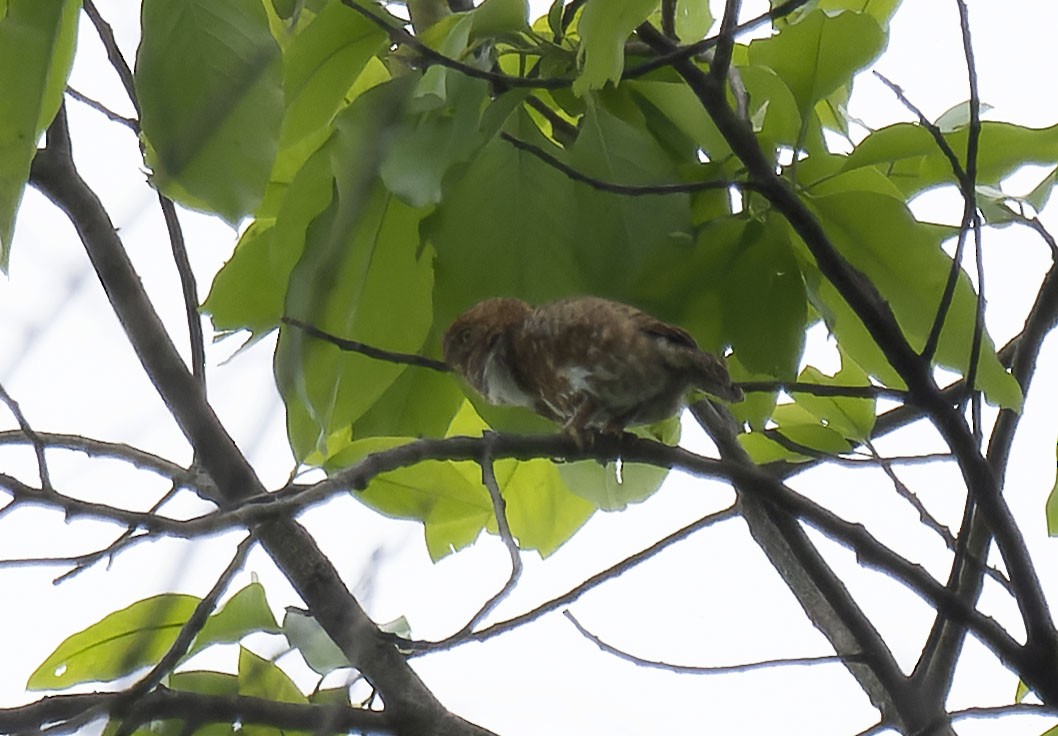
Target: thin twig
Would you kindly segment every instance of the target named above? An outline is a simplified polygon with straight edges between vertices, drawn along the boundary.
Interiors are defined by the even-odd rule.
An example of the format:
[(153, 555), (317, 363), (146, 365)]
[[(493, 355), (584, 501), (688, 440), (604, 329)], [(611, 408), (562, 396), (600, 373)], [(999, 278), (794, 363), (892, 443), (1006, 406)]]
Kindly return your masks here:
[(72, 87), (67, 86), (66, 92), (71, 98), (99, 112), (113, 122), (119, 123), (129, 128), (135, 132), (139, 133), (139, 124), (138, 120), (121, 115), (111, 110), (101, 103), (81, 93)]
[(196, 281), (189, 257), (175, 205), (171, 199), (158, 192), (158, 200), (164, 217), (174, 259), (179, 277), (191, 349), (191, 365), (193, 375), (205, 391), (206, 384), (204, 340)]
[(497, 436), (495, 432), (487, 431), (483, 436), (481, 455), (479, 459), (482, 475), (482, 482), (488, 491), (497, 525), (498, 533), (509, 553), (511, 564), (511, 568), (508, 578), (499, 591), (489, 598), (460, 630), (431, 646), (434, 650), (447, 648), (466, 638), (483, 619), (503, 600), (507, 597), (517, 584), (523, 570), (523, 565), (519, 547), (511, 531), (506, 514), (506, 506), (495, 475), (492, 447)]
[(389, 362), (416, 366), (440, 372), (451, 372), (451, 368), (444, 362), (418, 355), (391, 351), (374, 347), (361, 342), (339, 337), (294, 317), (283, 316), (281, 322), (298, 328), (310, 335), (330, 343), (345, 351), (356, 352), (369, 357)]
[(606, 642), (583, 626), (577, 618), (568, 610), (563, 610), (563, 616), (570, 621), (580, 634), (598, 647), (602, 651), (639, 666), (681, 674), (708, 675), (741, 673), (786, 666), (806, 666), (822, 664), (842, 664), (858, 660), (852, 656), (844, 657), (836, 655), (827, 655), (793, 658), (782, 658), (732, 665), (701, 666), (697, 665), (683, 665), (643, 658), (620, 649)]
[(84, 0), (83, 9), (90, 19), (106, 51), (109, 60), (118, 75), (123, 86), (138, 115), (140, 111), (135, 90), (134, 76), (117, 43), (112, 27), (103, 18), (94, 4), (93, 0)]
[(0, 385), (0, 400), (6, 405), (18, 424), (22, 432), (28, 439), (32, 445), (36, 459), (39, 479), (42, 487), (46, 491), (52, 491), (52, 485), (45, 452), (46, 444), (32, 428), (22, 411), (17, 401), (8, 393), (1, 383)]
[(749, 381), (736, 384), (745, 392), (761, 392), (770, 393), (781, 391), (788, 393), (804, 393), (819, 396), (832, 396), (867, 399), (873, 399), (885, 397), (906, 401), (908, 397), (907, 391), (883, 386), (846, 386), (795, 381)]
[[(220, 598), (225, 592), (236, 574), (241, 570), (256, 540), (251, 532), (240, 542), (231, 560), (205, 597), (201, 599), (166, 652), (150, 671), (141, 679), (125, 691), (115, 708), (120, 710), (124, 705), (132, 705), (134, 712), (136, 702), (161, 683), (164, 678), (170, 674), (187, 652), (217, 606)], [(124, 719), (115, 736), (129, 736), (141, 722), (134, 717)]]
[[(890, 460), (879, 455), (871, 442), (867, 440), (865, 444), (872, 454), (874, 462), (880, 467), (891, 482), (896, 493), (915, 509), (921, 523), (936, 534), (944, 543), (947, 548), (954, 553), (958, 553), (956, 537), (949, 528), (941, 523), (930, 513), (921, 500), (897, 475)], [(998, 570), (967, 553), (966, 559), (991, 577), (1008, 592), (1012, 592), (1010, 583), (1006, 576)]]
[(448, 649), (470, 642), (482, 642), (525, 625), (574, 602), (589, 591), (618, 576), (655, 556), (673, 544), (687, 538), (696, 532), (718, 523), (736, 518), (739, 513), (734, 505), (723, 510), (706, 515), (659, 540), (648, 547), (593, 575), (566, 592), (524, 613), (474, 632), (459, 640), (447, 640), (443, 642), (416, 641), (411, 643), (412, 656)]

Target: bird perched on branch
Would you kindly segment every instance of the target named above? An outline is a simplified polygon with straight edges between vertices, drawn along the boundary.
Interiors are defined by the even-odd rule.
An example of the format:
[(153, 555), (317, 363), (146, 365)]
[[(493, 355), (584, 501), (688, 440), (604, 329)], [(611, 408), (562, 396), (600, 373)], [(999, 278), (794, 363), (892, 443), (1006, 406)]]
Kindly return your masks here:
[(685, 330), (661, 321), (629, 305), (596, 297), (571, 298), (536, 307), (514, 298), (494, 298), (482, 301), (458, 317), (445, 333), (443, 343), (445, 362), (490, 403), (526, 407), (545, 417), (561, 423), (564, 430), (580, 442), (588, 430), (616, 435), (629, 426), (653, 423), (675, 415), (684, 407), (688, 392), (696, 388), (726, 401), (741, 401), (744, 393), (733, 383), (722, 360), (702, 350)]

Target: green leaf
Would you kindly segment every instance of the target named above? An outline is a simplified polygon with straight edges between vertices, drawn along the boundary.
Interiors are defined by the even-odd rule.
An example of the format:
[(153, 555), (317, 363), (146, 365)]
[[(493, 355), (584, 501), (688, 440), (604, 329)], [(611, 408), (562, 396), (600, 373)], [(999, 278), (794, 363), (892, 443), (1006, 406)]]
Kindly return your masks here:
[(814, 6), (827, 12), (850, 10), (870, 14), (884, 28), (888, 28), (888, 23), (900, 4), (902, 0), (819, 0)]
[[(640, 463), (621, 463), (609, 462), (603, 465), (594, 459), (560, 464), (558, 471), (566, 485), (577, 495), (603, 511), (617, 511), (625, 509), (629, 504), (641, 502), (655, 493), (668, 475), (669, 469)], [(630, 430), (635, 434), (657, 440), (670, 445), (677, 445), (680, 435), (680, 420), (677, 416), (649, 427), (638, 427)]]
[(51, 122), (59, 108), (73, 59), (81, 3), (77, 0), (50, 1), (32, 0), (7, 0), (0, 15), (0, 114), (0, 269), (6, 273), (16, 217), (39, 137)]
[(775, 145), (797, 146), (800, 140), (802, 119), (796, 99), (787, 84), (769, 67), (751, 65), (738, 69), (750, 97), (750, 116), (754, 124), (754, 129)]
[[(1048, 534), (1050, 536), (1058, 536), (1058, 477), (1056, 477), (1055, 483), (1048, 495), (1045, 506), (1045, 512)], [(1058, 457), (1058, 447), (1056, 447), (1056, 457)]]
[[(682, 267), (672, 256), (672, 243), (691, 243), (690, 197), (684, 193), (650, 197), (616, 195), (579, 184), (573, 190), (577, 212), (573, 225), (579, 271), (590, 293), (634, 302), (662, 314), (682, 305), (680, 295), (672, 293), (665, 278), (644, 279), (642, 275), (648, 262), (655, 262), (655, 274), (663, 272), (668, 276)], [(678, 179), (675, 167), (657, 141), (647, 133), (630, 98), (623, 93), (607, 96), (607, 105), (590, 104), (581, 124), (581, 131), (570, 153), (570, 161), (578, 170), (603, 181), (627, 184), (645, 184), (670, 181)]]
[[(436, 249), (434, 301), (437, 325), (443, 329), (468, 306), (492, 295), (516, 295), (538, 303), (587, 289), (579, 273), (573, 230), (577, 214), (570, 180), (551, 166), (501, 140), (493, 139), (478, 153), (446, 192), (444, 202), (423, 224), (423, 234)], [(544, 137), (521, 110), (509, 122), (509, 132), (552, 153), (561, 152)]]
[(393, 137), (388, 154), (382, 162), (380, 173), (386, 186), (411, 206), (420, 207), (440, 202), (442, 195), (442, 181), (446, 173), (457, 163), (465, 160), (484, 143), (479, 127), (482, 110), (488, 96), (488, 86), (486, 82), (459, 75), (450, 75), (443, 105), (418, 114), (409, 115), (386, 134)]
[(783, 378), (791, 378), (795, 375), (803, 350), (807, 311), (806, 293), (799, 266), (791, 250), (784, 225), (751, 223), (744, 232), (742, 246), (726, 276), (720, 292), (723, 322), (737, 358), (748, 371)]
[(484, 0), (472, 11), (473, 19), (473, 35), (478, 38), (485, 37), (493, 37), (508, 33), (514, 33), (528, 29), (528, 18), (529, 6), (527, 0)]
[(657, 0), (609, 0), (605, 3), (587, 3), (579, 18), (578, 29), (581, 42), (578, 58), (582, 70), (571, 87), (575, 95), (582, 96), (591, 90), (600, 89), (608, 82), (618, 82), (624, 67), (624, 45), (635, 28), (648, 18), (658, 5)]
[[(377, 165), (385, 151), (378, 144), (381, 131), (400, 115), (415, 79), (408, 77), (370, 89), (336, 119), (337, 132), (325, 148), (333, 176), (326, 208), (312, 215), (318, 203), (314, 195), (310, 207), (299, 208), (291, 224), (307, 223), (307, 229), (290, 233), (295, 244), (302, 237), (306, 245), (290, 277), (284, 311), (333, 334), (406, 354), (419, 351), (431, 326), (432, 251), (421, 247), (417, 228), (423, 212), (412, 210), (382, 188), (377, 179)], [(379, 398), (405, 368), (395, 364), (351, 353), (290, 328), (281, 331), (275, 365), (277, 380), (287, 406), (289, 437), (299, 459), (326, 447), (328, 438), (338, 429), (346, 429)], [(314, 194), (318, 195), (327, 177), (309, 183)], [(283, 225), (282, 211), (276, 229)]]
[[(821, 421), (824, 425), (850, 440), (861, 441), (868, 438), (873, 428), (876, 416), (874, 400), (834, 396), (822, 396), (805, 393), (793, 392), (792, 396), (795, 402)], [(848, 360), (843, 360), (841, 370), (833, 376), (828, 376), (812, 366), (807, 366), (798, 377), (797, 381), (829, 386), (861, 387), (870, 385), (866, 372), (853, 362)]]
[(254, 210), (263, 195), (276, 154), (283, 107), (281, 56), (260, 0), (145, 0), (142, 7), (142, 37), (137, 55), (135, 81), (141, 112), (140, 123), (147, 147), (147, 161), (153, 172), (152, 182), (168, 196), (188, 206), (212, 212), (233, 223)]
[(817, 102), (825, 98), (843, 85), (850, 84), (854, 74), (872, 61), (884, 48), (886, 36), (876, 19), (867, 13), (842, 12), (833, 16), (819, 9), (806, 14), (795, 23), (785, 26), (780, 33), (764, 39), (753, 40), (749, 45), (749, 59), (752, 64), (772, 68), (790, 89), (796, 99), (802, 119), (806, 119)]
[[(399, 352), (418, 353), (432, 323), (429, 297), (432, 285), (431, 252), (418, 255), (418, 214), (377, 186), (356, 222), (346, 221), (338, 197), (313, 224), (307, 234), (306, 253), (292, 277), (292, 283), (303, 280), (299, 288), (309, 291), (307, 301), (288, 308), (293, 315), (311, 315), (307, 321), (332, 334)], [(313, 449), (321, 449), (330, 434), (357, 421), (383, 394), (407, 367), (345, 351), (292, 328), (283, 328), (277, 349), (276, 364), (277, 376), (287, 407), (292, 446), (302, 459)], [(325, 282), (318, 281), (311, 268), (301, 268), (321, 250), (337, 247), (342, 256)]]
[[(949, 229), (916, 221), (903, 201), (871, 192), (843, 192), (817, 198), (813, 202), (830, 239), (849, 262), (867, 276), (889, 304), (912, 349), (921, 351), (930, 330), (951, 266), (951, 258), (941, 249), (941, 241), (950, 234)], [(858, 319), (827, 282), (811, 278), (817, 304), (846, 354), (872, 375), (892, 387), (904, 387)], [(965, 374), (969, 359), (977, 297), (966, 274), (961, 272), (935, 357), (937, 364)], [(1022, 398), (1017, 382), (999, 363), (992, 340), (986, 335), (981, 347), (977, 384), (992, 404), (1018, 409)]]
[[(240, 654), (238, 667), (239, 687), (239, 694), (262, 698), (273, 701), (292, 703), (308, 703), (307, 699), (290, 678), (275, 663), (260, 657), (244, 647), (240, 647)], [(288, 734), (292, 732), (284, 730)]]
[(246, 586), (235, 594), (218, 610), (209, 617), (184, 659), (188, 659), (196, 653), (214, 644), (237, 642), (250, 633), (263, 631), (275, 632), (277, 624), (265, 596), (264, 587), (259, 583), (255, 582)]
[(410, 369), (402, 372), (380, 397), (352, 426), (352, 437), (359, 439), (374, 436), (442, 436), (464, 399), (459, 383), (453, 374), (421, 369)]
[(288, 607), (283, 618), (282, 631), (292, 648), (298, 650), (310, 668), (318, 674), (326, 675), (333, 671), (350, 667), (350, 663), (341, 650), (313, 617), (296, 608)]
[(238, 695), (239, 688), (238, 677), (234, 674), (211, 671), (197, 671), (184, 671), (171, 674), (168, 679), (167, 684), (170, 689), (216, 695)]
[[(535, 549), (546, 558), (573, 535), (593, 513), (596, 506), (585, 501), (583, 494), (574, 495), (566, 483), (566, 477), (552, 461), (540, 459), (524, 461), (506, 459), (493, 462), (495, 475), (506, 505), (506, 516), (513, 535), (522, 549)], [(447, 432), (447, 436), (478, 436), (488, 427), (482, 419), (467, 402), (453, 420)], [(454, 463), (469, 484), (482, 485), (481, 469), (476, 463)], [(494, 513), (489, 513), (486, 529), (492, 533), (498, 533)], [(585, 479), (591, 484), (596, 479)]]
[[(877, 166), (898, 185), (905, 198), (932, 187), (955, 181), (950, 164), (926, 130), (918, 124), (900, 123), (875, 131), (865, 138), (849, 156), (845, 166), (846, 171), (863, 166)], [(1004, 178), (1025, 164), (1053, 166), (1058, 162), (1058, 125), (1040, 129), (1036, 129), (1000, 122), (982, 122), (978, 161), (978, 183), (999, 187)], [(944, 136), (951, 149), (961, 156), (966, 149), (969, 129), (961, 128)]]
[(29, 678), (26, 688), (30, 690), (63, 689), (85, 682), (110, 681), (128, 674), (140, 668), (156, 664), (172, 645), (182, 627), (201, 600), (195, 596), (179, 594), (161, 594), (137, 602), (106, 617), (63, 641)]
[(387, 39), (386, 34), (375, 24), (341, 3), (328, 3), (310, 25), (297, 35), (283, 56), (285, 104), (286, 110), (280, 139), (282, 148), (286, 148), (328, 126), (339, 109), (343, 107), (352, 85), (373, 55), (382, 50)]
[(675, 20), (675, 28), (677, 37), (684, 43), (694, 42), (704, 37), (712, 26), (715, 20), (708, 3), (695, 0), (677, 0)]
[[(423, 521), (427, 547), (432, 559), (436, 560), (473, 542), (492, 515), (492, 507), (487, 492), (480, 482), (474, 483), (451, 462), (428, 461), (387, 472), (375, 477), (365, 490), (357, 493), (356, 497), (369, 506), (388, 516)], [(411, 438), (385, 438), (378, 437), (354, 441), (349, 447), (332, 458), (334, 465), (345, 467), (373, 452), (389, 449), (408, 442)]]
[[(934, 125), (943, 133), (950, 133), (969, 125), (971, 121), (971, 106), (969, 101), (965, 101), (955, 105), (943, 113), (934, 121)], [(991, 105), (981, 103), (979, 107), (979, 113), (984, 113), (993, 109)]]
[(1047, 176), (1043, 178), (1040, 182), (1029, 194), (1025, 195), (1024, 199), (1038, 212), (1042, 211), (1048, 202), (1052, 192), (1058, 179), (1058, 167), (1054, 167)]

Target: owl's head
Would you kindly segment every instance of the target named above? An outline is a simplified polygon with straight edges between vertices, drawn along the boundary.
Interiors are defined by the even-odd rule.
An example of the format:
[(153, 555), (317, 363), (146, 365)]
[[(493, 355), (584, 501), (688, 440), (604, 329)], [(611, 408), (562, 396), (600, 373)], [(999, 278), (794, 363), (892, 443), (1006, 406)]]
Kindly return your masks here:
[(532, 312), (532, 306), (525, 302), (514, 298), (492, 298), (480, 302), (460, 315), (447, 330), (443, 338), (444, 361), (455, 371), (464, 376), (472, 385), (476, 385), (475, 378), (482, 373), (488, 355), (496, 346), (501, 337), (522, 324)]

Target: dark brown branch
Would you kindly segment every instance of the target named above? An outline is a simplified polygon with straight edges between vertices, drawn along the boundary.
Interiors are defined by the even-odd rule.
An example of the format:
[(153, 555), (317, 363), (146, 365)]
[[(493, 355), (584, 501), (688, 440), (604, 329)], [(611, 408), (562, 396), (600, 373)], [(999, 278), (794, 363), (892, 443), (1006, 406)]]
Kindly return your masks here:
[(563, 614), (566, 619), (570, 621), (580, 634), (598, 647), (602, 651), (639, 666), (681, 674), (704, 675), (741, 673), (786, 666), (803, 666), (823, 664), (842, 664), (853, 659), (834, 655), (793, 658), (783, 658), (732, 665), (701, 666), (697, 665), (682, 665), (643, 658), (620, 649), (606, 642), (583, 626), (577, 618), (566, 609)]
[[(48, 146), (33, 159), (30, 182), (69, 216), (138, 358), (207, 472), (217, 485), (217, 502), (228, 507), (248, 497), (264, 495), (265, 488), (204, 397), (201, 387), (188, 370), (148, 297), (105, 208), (79, 174), (70, 155), (65, 120), (62, 110), (48, 131)], [(445, 710), (398, 651), (362, 609), (310, 534), (300, 525), (286, 518), (260, 526), (258, 532), (260, 541), (331, 638), (354, 665), (379, 689), (393, 723), (405, 734), (422, 734), (427, 724), (439, 734), (479, 735), (489, 733)]]
[[(710, 50), (716, 46), (719, 40), (718, 35), (684, 46), (676, 46), (672, 49), (662, 53), (656, 58), (642, 64), (626, 69), (621, 78), (631, 79), (643, 76), (658, 69), (674, 65), (679, 62), (688, 60)], [(789, 0), (774, 7), (770, 10), (736, 27), (734, 31), (735, 36), (790, 14), (810, 1), (808, 0)]]
[(356, 341), (336, 336), (294, 317), (283, 316), (281, 322), (294, 326), (312, 336), (330, 343), (345, 351), (356, 352), (371, 358), (393, 363), (411, 365), (441, 372), (452, 372), (450, 368), (444, 362), (418, 355), (385, 350)]
[[(1019, 609), (1028, 629), (1031, 643), (1038, 644), (1037, 660), (1028, 666), (1033, 686), (1045, 701), (1058, 702), (1058, 681), (1045, 673), (1044, 660), (1058, 660), (1058, 638), (1049, 622), (1048, 607), (1021, 532), (999, 489), (998, 482), (960, 413), (948, 403), (934, 381), (930, 365), (911, 349), (887, 302), (866, 276), (851, 266), (830, 241), (818, 220), (788, 183), (777, 174), (757, 142), (752, 130), (730, 108), (722, 85), (688, 62), (675, 63), (674, 68), (690, 87), (771, 205), (786, 218), (808, 248), (821, 272), (855, 312), (882, 353), (908, 386), (911, 400), (924, 408), (956, 457), (966, 488), (981, 507), (993, 532), (1016, 594)], [(661, 54), (673, 51), (673, 44), (646, 22), (636, 32)]]
[[(399, 730), (389, 717), (382, 712), (337, 705), (316, 705), (288, 703), (250, 696), (218, 696), (159, 688), (137, 702), (137, 715), (143, 720), (177, 720), (197, 726), (213, 723), (269, 726), (273, 728), (306, 731), (315, 733), (356, 731), (383, 734), (400, 734)], [(122, 693), (89, 693), (83, 694), (47, 696), (27, 705), (0, 710), (0, 732), (14, 734), (42, 733), (45, 726), (64, 723), (89, 710), (111, 712)]]
[(783, 391), (790, 394), (795, 393), (803, 393), (820, 396), (833, 396), (853, 398), (873, 399), (885, 397), (901, 400), (906, 400), (908, 396), (907, 391), (881, 386), (847, 386), (824, 384), (819, 384), (796, 381), (749, 381), (736, 384), (745, 392), (763, 392), (768, 393)]
[(124, 88), (138, 115), (139, 109), (133, 74), (118, 45), (112, 28), (103, 18), (94, 4), (93, 0), (84, 0), (83, 5), (84, 11), (91, 21), (106, 51), (108, 59), (115, 70)]
[(722, 19), (715, 52), (710, 67), (709, 73), (719, 84), (723, 84), (727, 78), (731, 63), (731, 58), (738, 29), (738, 17), (741, 6), (741, 0), (726, 0), (724, 15)]
[(38, 434), (32, 428), (22, 411), (17, 401), (8, 393), (1, 383), (0, 386), (0, 401), (6, 405), (18, 424), (22, 433), (28, 440), (32, 447), (36, 458), (39, 480), (43, 489), (49, 492), (52, 488), (51, 479), (45, 452), (46, 444)]

